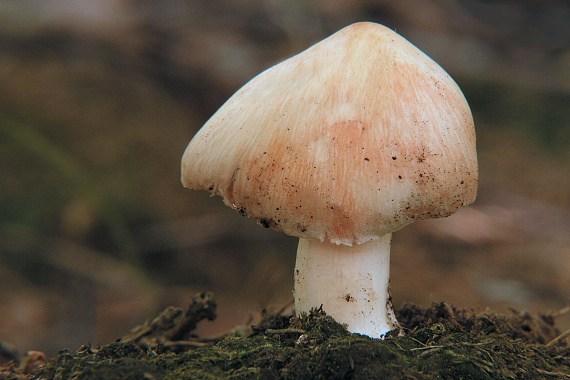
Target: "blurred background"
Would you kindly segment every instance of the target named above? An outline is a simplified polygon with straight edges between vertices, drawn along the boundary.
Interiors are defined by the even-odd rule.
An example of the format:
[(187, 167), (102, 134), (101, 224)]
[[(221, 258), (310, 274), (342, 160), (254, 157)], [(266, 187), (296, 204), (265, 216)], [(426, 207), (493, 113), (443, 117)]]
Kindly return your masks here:
[[(185, 307), (194, 292), (214, 290), (219, 306), (219, 319), (201, 324), (199, 333), (208, 337), (256, 319), (264, 307), (280, 308), (292, 301), (293, 273), (297, 239), (261, 227), (223, 205), (221, 198), (181, 188), (179, 170), (183, 151), (194, 134), (228, 97), (259, 72), (299, 52), (352, 22), (375, 21), (396, 30), (439, 63), (459, 84), (472, 108), (477, 130), (481, 188), (475, 204), (444, 220), (417, 222), (392, 235), (392, 289), (396, 307), (408, 301), (426, 306), (436, 300), (475, 310), (550, 312), (568, 306), (570, 294), (570, 4), (565, 0), (485, 1), (481, 0), (321, 1), (253, 0), (235, 1), (209, 0), (2, 0), (0, 8), (0, 340), (25, 351), (35, 348), (53, 356), (59, 349), (110, 343), (169, 305)], [(559, 318), (560, 327), (570, 328), (570, 316)]]

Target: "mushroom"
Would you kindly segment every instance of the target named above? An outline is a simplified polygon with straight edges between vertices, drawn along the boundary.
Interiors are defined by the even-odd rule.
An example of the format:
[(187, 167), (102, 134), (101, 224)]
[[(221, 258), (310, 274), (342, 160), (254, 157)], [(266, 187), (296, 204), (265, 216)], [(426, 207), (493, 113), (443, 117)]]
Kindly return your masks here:
[(460, 89), (443, 69), (408, 41), (391, 30), (379, 24), (363, 22), (348, 26), (299, 54), (264, 71), (242, 87), (213, 115), (189, 143), (182, 159), (182, 181), (185, 187), (206, 190), (223, 197), (225, 204), (263, 225), (300, 238), (295, 271), (295, 309), (298, 314), (319, 306), (351, 331), (377, 338), (398, 326), (392, 307), (389, 286), (389, 265), (391, 233), (417, 220), (446, 217), (474, 201), (478, 182), (478, 172), (473, 121), (469, 107)]

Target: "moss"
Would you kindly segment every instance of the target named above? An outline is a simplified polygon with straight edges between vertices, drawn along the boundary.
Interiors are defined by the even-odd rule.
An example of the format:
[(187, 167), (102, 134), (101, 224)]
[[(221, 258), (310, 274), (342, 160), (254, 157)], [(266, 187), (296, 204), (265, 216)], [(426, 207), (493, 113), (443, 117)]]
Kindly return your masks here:
[(59, 379), (85, 378), (126, 379), (219, 379), (324, 379), (347, 378), (358, 379), (379, 378), (432, 379), (504, 379), (565, 378), (570, 376), (570, 347), (564, 342), (549, 346), (543, 344), (558, 335), (552, 318), (516, 313), (508, 317), (490, 313), (475, 314), (440, 303), (425, 309), (408, 305), (398, 312), (399, 321), (406, 327), (404, 336), (395, 331), (381, 341), (350, 333), (319, 309), (297, 318), (277, 316), (264, 320), (248, 337), (225, 337), (214, 345), (179, 353), (162, 353), (148, 344), (139, 346), (134, 341), (113, 343), (98, 350), (87, 348), (74, 352), (65, 350), (35, 375), (40, 378)]

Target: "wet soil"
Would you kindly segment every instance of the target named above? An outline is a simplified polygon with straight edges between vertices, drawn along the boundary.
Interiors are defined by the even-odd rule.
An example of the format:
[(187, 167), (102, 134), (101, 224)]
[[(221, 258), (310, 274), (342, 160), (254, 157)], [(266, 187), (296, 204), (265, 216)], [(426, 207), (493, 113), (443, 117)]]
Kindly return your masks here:
[(347, 379), (391, 378), (396, 379), (544, 379), (570, 378), (570, 346), (563, 334), (555, 328), (555, 315), (533, 315), (513, 311), (509, 316), (490, 312), (478, 313), (459, 309), (445, 303), (434, 303), (428, 309), (408, 304), (396, 312), (403, 329), (391, 332), (382, 340), (350, 333), (320, 309), (297, 317), (266, 311), (263, 320), (256, 326), (243, 326), (215, 339), (201, 339), (193, 334), (199, 320), (216, 318), (216, 304), (211, 293), (201, 293), (194, 296), (187, 309), (169, 307), (158, 316), (137, 327), (116, 342), (99, 348), (84, 346), (76, 351), (65, 349), (43, 366), (28, 375), (15, 363), (0, 369), (0, 379), (215, 379), (219, 378), (242, 379)]

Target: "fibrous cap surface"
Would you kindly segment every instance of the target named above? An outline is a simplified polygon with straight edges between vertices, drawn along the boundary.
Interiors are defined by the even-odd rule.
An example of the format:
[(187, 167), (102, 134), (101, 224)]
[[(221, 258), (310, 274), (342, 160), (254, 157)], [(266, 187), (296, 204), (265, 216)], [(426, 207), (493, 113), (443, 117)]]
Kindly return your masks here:
[(475, 200), (478, 178), (474, 125), (469, 107), (457, 85), (443, 69), (413, 45), (390, 29), (375, 23), (357, 23), (345, 28), (301, 53), (259, 74), (232, 96), (199, 131), (187, 147), (182, 160), (182, 182), (187, 188), (207, 190), (223, 197), (225, 203), (262, 224), (295, 236), (347, 245), (360, 244), (401, 228), (416, 220), (448, 216)]

